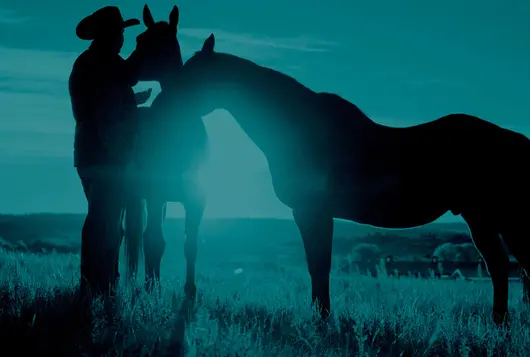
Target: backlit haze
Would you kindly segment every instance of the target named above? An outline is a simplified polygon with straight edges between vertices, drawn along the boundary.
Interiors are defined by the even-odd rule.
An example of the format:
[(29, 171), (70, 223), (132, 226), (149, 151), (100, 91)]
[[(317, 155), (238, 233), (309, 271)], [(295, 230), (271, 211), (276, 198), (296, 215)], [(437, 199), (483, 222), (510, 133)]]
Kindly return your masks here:
[[(475, 115), (511, 129), (530, 135), (530, 2), (523, 0), (500, 1), (450, 0), (441, 2), (413, 0), (351, 1), (302, 1), (184, 0), (177, 3), (180, 9), (179, 38), (185, 60), (201, 46), (205, 38), (212, 32), (216, 35), (216, 50), (242, 56), (293, 76), (314, 90), (338, 93), (359, 106), (375, 121), (394, 126), (407, 126), (432, 120), (449, 113), (462, 112)], [(73, 60), (90, 44), (75, 37), (75, 27), (80, 19), (104, 5), (118, 5), (125, 18), (141, 16), (144, 1), (133, 0), (110, 3), (101, 1), (31, 0), (20, 1), (0, 0), (0, 213), (50, 212), (86, 212), (86, 204), (78, 178), (72, 164), (72, 150), (74, 123), (69, 103), (67, 81)], [(204, 118), (211, 140), (212, 155), (203, 175), (209, 196), (206, 217), (290, 217), (290, 212), (273, 194), (265, 159), (226, 111), (216, 111)], [(159, 0), (148, 3), (156, 20), (166, 20), (174, 2)], [(145, 29), (143, 24), (126, 30), (123, 57), (133, 50), (135, 36)], [(154, 95), (160, 91), (157, 83), (140, 83), (136, 90), (154, 87)], [(183, 215), (179, 204), (171, 204), (169, 214), (175, 216)], [(459, 219), (449, 215), (443, 219)]]

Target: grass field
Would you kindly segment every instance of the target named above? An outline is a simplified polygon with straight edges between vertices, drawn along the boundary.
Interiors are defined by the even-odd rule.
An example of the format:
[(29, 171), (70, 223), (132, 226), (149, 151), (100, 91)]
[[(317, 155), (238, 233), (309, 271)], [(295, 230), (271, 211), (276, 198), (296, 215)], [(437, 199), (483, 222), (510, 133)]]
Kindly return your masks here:
[(181, 296), (184, 262), (181, 242), (173, 231), (167, 237), (168, 245), (162, 268), (162, 296), (148, 295), (140, 289), (122, 287), (117, 304), (117, 316), (110, 320), (103, 304), (95, 306), (90, 330), (75, 297), (79, 260), (76, 254), (45, 254), (0, 252), (0, 338), (2, 342), (2, 356), (42, 355), (49, 356), (279, 356), (528, 356), (530, 349), (530, 331), (526, 323), (530, 316), (521, 302), (521, 288), (519, 283), (511, 283), (511, 323), (509, 329), (499, 329), (493, 326), (491, 319), (491, 282), (439, 281), (434, 280), (374, 278), (352, 274), (339, 273), (336, 265), (332, 274), (333, 318), (327, 325), (318, 324), (309, 306), (310, 288), (301, 241), (280, 244), (273, 239), (254, 239), (250, 231), (247, 237), (228, 237), (219, 226), (211, 232), (219, 232), (220, 240), (205, 234), (199, 248), (198, 277), (199, 296), (193, 307)]

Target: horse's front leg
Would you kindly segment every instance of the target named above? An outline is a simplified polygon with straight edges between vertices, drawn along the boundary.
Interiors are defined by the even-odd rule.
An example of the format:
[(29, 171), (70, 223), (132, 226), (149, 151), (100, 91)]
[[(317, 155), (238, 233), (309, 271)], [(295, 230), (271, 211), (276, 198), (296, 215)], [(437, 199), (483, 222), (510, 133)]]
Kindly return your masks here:
[[(475, 246), (482, 256), (492, 281), (493, 287), (493, 319), (496, 324), (504, 324), (507, 320), (508, 316), (509, 270), (509, 257), (503, 247), (501, 238), (492, 219), (488, 216), (483, 216), (474, 212), (469, 213), (465, 212), (461, 215), (468, 225)], [(510, 239), (509, 234), (505, 234), (505, 238)]]
[(147, 199), (146, 202), (148, 214), (147, 217), (147, 224), (144, 236), (144, 251), (146, 275), (146, 286), (150, 291), (156, 283), (160, 281), (160, 272), (161, 260), (165, 250), (166, 243), (163, 234), (163, 224), (166, 214), (166, 202), (162, 200), (152, 199)]
[(205, 208), (205, 199), (203, 195), (199, 193), (197, 193), (187, 199), (183, 204), (186, 213), (185, 228), (185, 235), (184, 250), (186, 262), (186, 281), (184, 289), (186, 296), (190, 298), (194, 298), (196, 294), (195, 273), (198, 244), (198, 232), (202, 219)]
[(128, 196), (125, 218), (125, 231), (122, 226), (122, 233), (125, 237), (126, 246), (127, 268), (126, 274), (128, 280), (135, 278), (138, 269), (140, 252), (143, 236), (143, 224), (144, 208), (142, 200), (140, 197), (133, 195)]
[(328, 318), (330, 311), (330, 296), (329, 287), (332, 256), (333, 220), (332, 216), (315, 208), (309, 207), (293, 210), (293, 216), (301, 234), (306, 254), (307, 263), (312, 285), (312, 303), (315, 304), (322, 318)]

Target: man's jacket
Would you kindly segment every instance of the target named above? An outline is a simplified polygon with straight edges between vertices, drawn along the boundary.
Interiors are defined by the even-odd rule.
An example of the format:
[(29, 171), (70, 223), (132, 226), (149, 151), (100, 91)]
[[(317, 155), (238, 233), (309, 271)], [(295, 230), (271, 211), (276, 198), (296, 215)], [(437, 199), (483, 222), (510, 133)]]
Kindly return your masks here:
[(92, 45), (89, 49), (82, 53), (75, 62), (69, 80), (69, 89), (73, 113), (76, 123), (74, 146), (74, 166), (79, 167), (97, 165), (126, 165), (131, 161), (133, 148), (136, 137), (138, 125), (138, 115), (135, 97), (132, 87), (137, 82), (128, 68), (125, 60), (117, 54), (108, 53)]

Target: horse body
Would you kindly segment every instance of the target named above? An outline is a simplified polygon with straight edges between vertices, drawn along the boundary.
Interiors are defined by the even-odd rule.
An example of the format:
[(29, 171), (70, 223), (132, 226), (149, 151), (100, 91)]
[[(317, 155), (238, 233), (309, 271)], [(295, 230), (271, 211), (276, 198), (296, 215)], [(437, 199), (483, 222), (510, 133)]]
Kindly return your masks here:
[[(284, 204), (293, 209), (293, 216), (302, 236), (312, 285), (312, 300), (320, 306), (324, 318), (330, 311), (329, 282), (334, 217), (385, 228), (409, 228), (430, 223), (448, 211), (462, 215), (469, 227), (474, 243), (486, 262), (494, 287), (494, 319), (498, 324), (505, 321), (508, 308), (508, 279), (509, 259), (503, 247), (500, 235), (526, 272), (530, 269), (530, 255), (525, 253), (525, 245), (521, 237), (528, 233), (524, 221), (530, 215), (527, 165), (530, 154), (530, 141), (522, 135), (467, 114), (451, 114), (430, 122), (405, 128), (393, 128), (376, 123), (367, 117), (358, 107), (335, 94), (314, 92), (291, 77), (232, 55), (214, 52), (214, 39), (212, 34), (205, 42), (202, 49), (184, 64), (183, 71), (186, 79), (178, 95), (187, 98), (187, 112), (199, 111), (203, 115), (219, 108), (228, 109), (241, 127), (267, 158), (275, 194)], [(215, 98), (203, 101), (201, 95), (213, 92)]]

